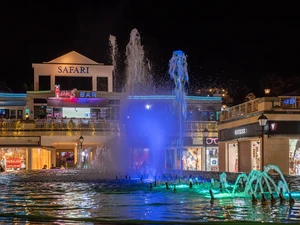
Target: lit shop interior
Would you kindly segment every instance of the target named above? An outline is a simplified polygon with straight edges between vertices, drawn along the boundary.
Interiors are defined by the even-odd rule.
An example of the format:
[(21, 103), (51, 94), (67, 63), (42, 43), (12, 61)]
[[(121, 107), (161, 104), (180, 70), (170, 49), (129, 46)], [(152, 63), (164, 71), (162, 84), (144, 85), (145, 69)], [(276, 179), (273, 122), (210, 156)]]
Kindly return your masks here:
[[(251, 161), (249, 161), (248, 157), (240, 158), (239, 157), (239, 145), (243, 144), (241, 142), (237, 142), (228, 144), (227, 155), (228, 168), (228, 172), (239, 172), (239, 160), (246, 160), (250, 163), (253, 170), (260, 170), (260, 141), (258, 140), (253, 140), (255, 141), (250, 141), (251, 147)], [(245, 143), (248, 144), (249, 142)]]
[(6, 171), (25, 170), (26, 170), (29, 162), (31, 163), (32, 170), (33, 169), (42, 169), (44, 165), (50, 165), (51, 156), (51, 152), (40, 148), (22, 148), (8, 147), (4, 147), (0, 149), (1, 165), (3, 169), (4, 167)]

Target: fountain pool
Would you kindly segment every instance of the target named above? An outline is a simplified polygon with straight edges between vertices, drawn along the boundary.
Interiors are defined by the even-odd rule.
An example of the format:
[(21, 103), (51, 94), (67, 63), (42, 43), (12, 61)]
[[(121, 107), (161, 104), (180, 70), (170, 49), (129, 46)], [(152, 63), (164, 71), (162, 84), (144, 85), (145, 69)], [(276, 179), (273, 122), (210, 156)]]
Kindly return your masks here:
[[(243, 190), (247, 189), (247, 185), (235, 194), (232, 191), (240, 174), (227, 174), (227, 177), (236, 177), (226, 181), (228, 185), (221, 190), (218, 184), (221, 180), (215, 179), (214, 187), (210, 181), (201, 176), (185, 174), (180, 180), (177, 176), (161, 176), (154, 180), (150, 180), (138, 178), (131, 178), (127, 175), (119, 174), (104, 174), (96, 170), (64, 169), (6, 172), (0, 174), (0, 188), (1, 192), (0, 199), (0, 222), (8, 224), (107, 224), (210, 224), (224, 222), (228, 223), (245, 222), (270, 223), (274, 224), (285, 223), (295, 223), (300, 222), (299, 205), (300, 196), (298, 191), (300, 187), (300, 182), (294, 178), (287, 178), (287, 183), (292, 183), (290, 190), (295, 203), (289, 204), (289, 194), (284, 192), (285, 202), (280, 202), (275, 192), (274, 196), (278, 201), (271, 203), (267, 186), (265, 189), (267, 204), (263, 204), (259, 193), (256, 194), (257, 204), (252, 204), (251, 194), (242, 194)], [(278, 176), (273, 180), (277, 185), (282, 179)], [(208, 194), (210, 189), (213, 193), (214, 199)]]

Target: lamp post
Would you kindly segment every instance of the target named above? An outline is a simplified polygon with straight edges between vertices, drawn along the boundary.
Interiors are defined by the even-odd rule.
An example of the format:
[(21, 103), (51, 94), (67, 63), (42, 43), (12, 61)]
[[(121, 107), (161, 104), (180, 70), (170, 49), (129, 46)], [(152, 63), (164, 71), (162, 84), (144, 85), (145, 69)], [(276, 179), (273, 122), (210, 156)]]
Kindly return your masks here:
[(204, 156), (205, 162), (205, 167), (204, 165), (205, 172), (207, 168), (206, 164), (207, 166), (207, 158), (206, 143), (206, 138), (208, 137), (209, 131), (207, 128), (204, 128), (203, 133), (203, 138), (204, 146), (204, 150), (205, 158)]
[(261, 171), (265, 170), (264, 169), (264, 128), (267, 123), (268, 119), (263, 113), (258, 119), (259, 125), (261, 126), (262, 130), (261, 129), (262, 135), (261, 154)]
[(78, 153), (78, 159), (79, 157), (78, 161), (79, 160), (78, 164), (78, 168), (81, 168), (81, 159), (82, 155), (81, 157), (82, 150), (82, 146), (84, 139), (82, 136), (82, 135), (79, 137), (80, 149)]

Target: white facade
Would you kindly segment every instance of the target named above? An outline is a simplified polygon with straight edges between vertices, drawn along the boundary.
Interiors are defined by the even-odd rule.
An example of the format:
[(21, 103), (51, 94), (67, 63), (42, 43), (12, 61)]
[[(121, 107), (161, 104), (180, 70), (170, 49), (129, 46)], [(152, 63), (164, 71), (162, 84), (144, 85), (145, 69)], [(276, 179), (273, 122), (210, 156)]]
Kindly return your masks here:
[(39, 76), (50, 76), (50, 82), (51, 91), (55, 91), (55, 77), (61, 76), (80, 77), (92, 77), (92, 91), (97, 91), (97, 77), (108, 77), (108, 92), (113, 92), (113, 77), (112, 73), (113, 69), (113, 66), (105, 65), (102, 63), (98, 63), (80, 54), (75, 51), (73, 51), (66, 54), (48, 62), (40, 63), (33, 63), (32, 66), (34, 69), (34, 91), (39, 91)]

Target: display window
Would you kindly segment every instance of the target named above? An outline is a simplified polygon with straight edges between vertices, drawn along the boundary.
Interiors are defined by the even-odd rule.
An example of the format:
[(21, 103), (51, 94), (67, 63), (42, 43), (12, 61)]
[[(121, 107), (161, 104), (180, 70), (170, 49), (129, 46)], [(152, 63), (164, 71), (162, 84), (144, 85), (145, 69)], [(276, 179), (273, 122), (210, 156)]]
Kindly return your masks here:
[(187, 149), (183, 149), (182, 159), (183, 161), (183, 170), (201, 170), (201, 149), (197, 148), (189, 148)]
[(206, 160), (206, 171), (218, 171), (218, 147), (207, 147), (206, 152), (207, 155)]
[(60, 167), (62, 166), (66, 168), (69, 167), (74, 167), (74, 151), (57, 151), (56, 156), (56, 167)]
[(8, 171), (21, 170), (25, 170), (26, 168), (26, 149), (24, 148), (1, 148), (0, 155), (1, 161), (0, 163), (1, 171)]
[(251, 144), (252, 151), (251, 152), (251, 161), (252, 169), (256, 170), (260, 170), (260, 166), (261, 162), (260, 157), (260, 141), (256, 140), (258, 141), (252, 141)]
[(292, 175), (300, 175), (300, 139), (289, 139), (289, 166), (290, 164), (289, 173)]
[(229, 144), (228, 147), (228, 172), (238, 172), (238, 166), (239, 168), (238, 159), (238, 144), (236, 143), (232, 143), (234, 144)]
[(147, 165), (149, 161), (149, 149), (139, 148), (134, 148), (133, 150), (132, 148), (133, 164), (133, 169), (140, 170), (147, 170)]

